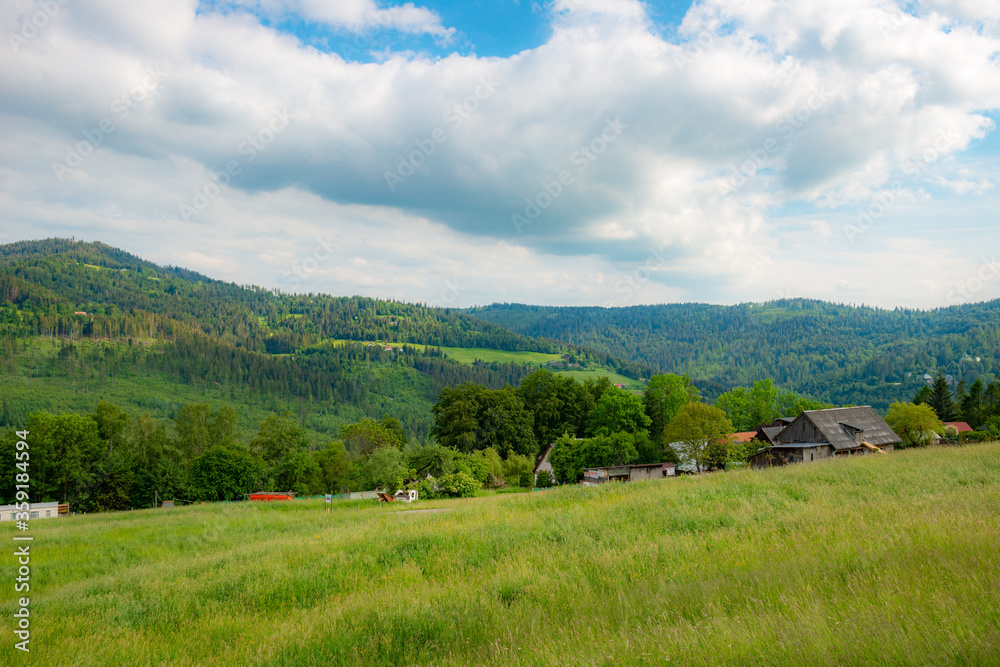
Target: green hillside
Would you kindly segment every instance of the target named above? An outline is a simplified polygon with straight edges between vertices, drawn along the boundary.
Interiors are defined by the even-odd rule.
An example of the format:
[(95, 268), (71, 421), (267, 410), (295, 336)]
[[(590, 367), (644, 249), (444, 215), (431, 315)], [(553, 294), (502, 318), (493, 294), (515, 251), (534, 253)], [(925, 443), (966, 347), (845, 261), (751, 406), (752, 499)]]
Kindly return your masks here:
[(924, 311), (854, 307), (801, 299), (722, 307), (700, 304), (676, 304), (605, 309), (500, 304), (466, 310), (469, 314), (527, 335), (567, 341), (652, 367), (656, 372), (688, 373), (707, 397), (714, 397), (734, 386), (749, 386), (753, 381), (770, 378), (783, 387), (836, 404), (870, 404), (883, 410), (893, 401), (911, 399), (927, 373), (942, 372), (970, 385), (978, 378), (986, 385), (997, 377), (1000, 364), (1000, 301)]
[[(757, 471), (461, 500), (421, 502), (415, 507), (379, 508), (372, 501), (337, 504), (329, 515), (320, 501), (218, 504), (73, 517), (31, 523), (31, 663), (50, 665), (459, 665), (692, 665), (995, 664), (1000, 646), (1000, 515), (1000, 444), (960, 448), (932, 448)], [(0, 591), (0, 603), (9, 619), (15, 610), (13, 585)], [(14, 581), (16, 560), (6, 557), (0, 567), (6, 581)], [(0, 646), (4, 664), (17, 664), (11, 639)]]
[[(494, 388), (517, 383), (536, 365), (571, 350), (592, 364), (640, 378), (648, 369), (558, 342), (531, 339), (457, 311), (367, 298), (288, 294), (218, 281), (181, 268), (159, 266), (103, 244), (54, 239), (0, 245), (0, 366), (10, 388), (0, 399), (0, 427), (20, 426), (31, 411), (91, 411), (104, 398), (133, 413), (169, 419), (180, 405), (196, 400), (212, 403), (239, 402), (241, 419), (248, 424), (263, 412), (289, 410), (311, 431), (332, 434), (340, 423), (389, 415), (400, 420), (410, 438), (426, 439), (432, 420), (430, 408), (442, 388), (468, 381)], [(393, 344), (393, 350), (367, 343), (375, 340)]]

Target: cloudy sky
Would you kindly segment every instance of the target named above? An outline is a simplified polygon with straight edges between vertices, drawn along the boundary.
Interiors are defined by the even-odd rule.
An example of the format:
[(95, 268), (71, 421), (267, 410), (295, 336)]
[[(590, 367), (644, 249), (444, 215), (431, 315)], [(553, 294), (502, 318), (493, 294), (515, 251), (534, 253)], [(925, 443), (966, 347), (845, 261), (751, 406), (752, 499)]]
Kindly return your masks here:
[(292, 291), (371, 295), (457, 307), (503, 301), (559, 305), (622, 305), (684, 301), (727, 303), (802, 296), (856, 304), (931, 307), (1000, 297), (1000, 142), (996, 128), (1000, 103), (1000, 4), (993, 0), (841, 0), (711, 0), (696, 2), (613, 0), (379, 2), (363, 0), (7, 0), (0, 9), (0, 242), (57, 236), (106, 242), (162, 264), (180, 265), (217, 278)]

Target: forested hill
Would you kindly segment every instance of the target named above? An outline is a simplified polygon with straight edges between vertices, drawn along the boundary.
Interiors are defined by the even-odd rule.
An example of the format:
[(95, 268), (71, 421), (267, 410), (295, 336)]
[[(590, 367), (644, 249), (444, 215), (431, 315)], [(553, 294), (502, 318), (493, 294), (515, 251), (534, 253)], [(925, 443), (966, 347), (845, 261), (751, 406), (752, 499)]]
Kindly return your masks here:
[[(323, 340), (333, 339), (546, 352), (560, 351), (564, 345), (530, 339), (456, 311), (360, 297), (334, 297), (323, 295), (285, 295), (261, 288), (221, 282), (184, 269), (158, 266), (103, 244), (53, 239), (0, 246), (0, 297), (35, 314), (35, 334), (64, 336), (78, 331), (99, 336), (151, 336), (159, 329), (169, 336), (177, 323), (185, 323), (238, 345), (262, 351), (285, 352)], [(72, 316), (77, 310), (88, 313), (86, 321)], [(146, 317), (131, 317), (142, 312)]]
[(505, 304), (469, 309), (467, 313), (525, 335), (570, 341), (650, 366), (658, 372), (688, 373), (708, 396), (767, 377), (792, 390), (838, 404), (871, 404), (884, 409), (892, 400), (911, 399), (924, 374), (939, 371), (970, 384), (977, 378), (992, 379), (1000, 362), (1000, 300), (928, 311), (843, 306), (814, 300), (794, 299), (764, 303), (724, 306), (681, 304), (611, 308), (546, 307)]

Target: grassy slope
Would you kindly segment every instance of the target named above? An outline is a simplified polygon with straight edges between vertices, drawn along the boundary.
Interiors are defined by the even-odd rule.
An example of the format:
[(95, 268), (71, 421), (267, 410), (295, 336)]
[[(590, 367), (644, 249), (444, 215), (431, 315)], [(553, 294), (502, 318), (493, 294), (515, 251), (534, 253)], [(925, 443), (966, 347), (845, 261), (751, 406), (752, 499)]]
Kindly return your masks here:
[[(318, 500), (281, 504), (229, 504), (79, 517), (32, 524), (32, 655), (37, 664), (116, 665), (592, 664), (643, 663), (744, 664), (996, 664), (1000, 640), (1000, 443), (956, 449), (934, 449), (696, 478), (425, 503), (446, 512), (405, 514), (364, 503), (345, 504), (325, 515)], [(0, 592), (4, 617), (13, 613), (13, 585)], [(14, 558), (2, 559), (2, 580), (13, 581)], [(0, 661), (10, 665), (14, 651), (9, 640), (0, 645)]]

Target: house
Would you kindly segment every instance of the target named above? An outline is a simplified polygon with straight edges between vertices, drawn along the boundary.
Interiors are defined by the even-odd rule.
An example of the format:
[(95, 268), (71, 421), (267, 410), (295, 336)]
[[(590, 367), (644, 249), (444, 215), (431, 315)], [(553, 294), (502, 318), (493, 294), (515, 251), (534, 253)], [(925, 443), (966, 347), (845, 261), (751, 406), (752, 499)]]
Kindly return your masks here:
[[(61, 505), (57, 502), (44, 502), (40, 503), (30, 503), (28, 511), (30, 520), (50, 518), (57, 518), (61, 515), (68, 515), (69, 511), (69, 505)], [(0, 507), (0, 521), (13, 521), (18, 520), (16, 515), (24, 510), (19, 509), (19, 505), (5, 505)]]
[(543, 455), (536, 464), (533, 472), (534, 476), (534, 482), (537, 486), (538, 474), (541, 472), (548, 472), (554, 476), (554, 472), (551, 463), (549, 459), (554, 443), (548, 446)]
[(676, 473), (675, 465), (671, 463), (655, 463), (592, 468), (584, 469), (584, 478), (580, 484), (591, 486), (612, 481), (634, 481), (646, 479), (661, 479), (665, 477), (673, 477)]
[(891, 452), (901, 440), (875, 410), (869, 406), (806, 411), (771, 437), (772, 447), (750, 458), (750, 466), (761, 467), (819, 460), (837, 456), (864, 454), (877, 451)]
[(758, 428), (756, 437), (763, 442), (774, 445), (774, 437), (790, 424), (795, 421), (795, 418), (783, 417), (778, 417), (770, 425), (762, 425)]
[(295, 494), (292, 492), (269, 492), (261, 491), (249, 494), (249, 500), (254, 501), (263, 501), (286, 500), (293, 500)]
[(966, 422), (944, 422), (945, 427), (951, 426), (951, 427), (955, 428), (958, 433), (969, 432), (974, 432), (974, 429)]

